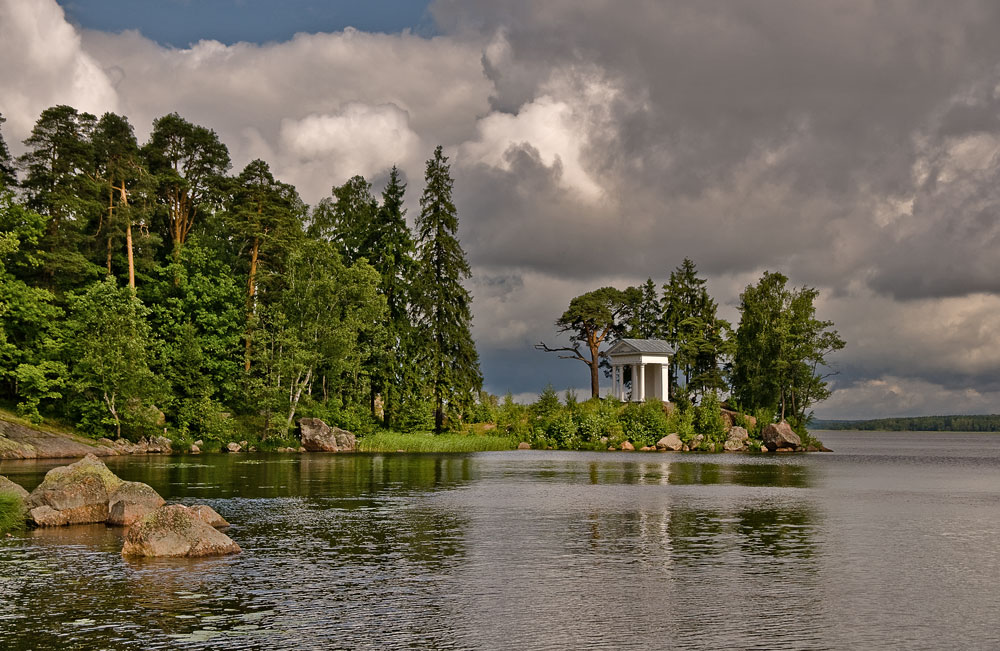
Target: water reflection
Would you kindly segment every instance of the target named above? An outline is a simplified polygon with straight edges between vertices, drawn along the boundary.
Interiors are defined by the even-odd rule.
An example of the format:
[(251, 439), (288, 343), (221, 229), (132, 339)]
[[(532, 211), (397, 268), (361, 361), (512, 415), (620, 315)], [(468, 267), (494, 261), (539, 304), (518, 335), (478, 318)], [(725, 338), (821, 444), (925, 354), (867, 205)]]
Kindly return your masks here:
[[(543, 453), (461, 455), (206, 455), (196, 458), (110, 459), (120, 477), (150, 483), (174, 502), (209, 504), (235, 525), (229, 531), (245, 553), (226, 559), (127, 561), (120, 556), (121, 530), (92, 526), (26, 532), (0, 542), (0, 636), (4, 648), (390, 649), (747, 648), (787, 649), (937, 647), (952, 637), (964, 648), (989, 648), (989, 616), (999, 608), (1000, 565), (985, 544), (1000, 535), (999, 461), (985, 474), (912, 471), (912, 464), (881, 465), (876, 472), (833, 455), (801, 458)], [(936, 590), (948, 592), (956, 605), (937, 618), (924, 618), (911, 604)], [(40, 480), (47, 464), (1, 465), (27, 487)], [(948, 636), (917, 629), (927, 625), (950, 626)]]

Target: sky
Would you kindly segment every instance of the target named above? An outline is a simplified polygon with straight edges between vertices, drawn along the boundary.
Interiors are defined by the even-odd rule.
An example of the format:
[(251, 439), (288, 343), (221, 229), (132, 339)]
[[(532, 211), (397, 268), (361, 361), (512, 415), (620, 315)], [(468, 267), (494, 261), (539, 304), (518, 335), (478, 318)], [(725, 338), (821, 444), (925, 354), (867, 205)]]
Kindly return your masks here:
[(530, 397), (547, 384), (588, 394), (587, 366), (533, 350), (534, 343), (565, 344), (552, 325), (574, 296), (601, 287), (664, 281), (685, 256), (694, 260), (720, 306), (720, 315), (736, 323), (739, 293), (767, 270), (783, 272), (793, 285), (818, 288), (818, 317), (833, 321), (848, 347), (830, 357), (833, 395), (814, 410), (821, 419), (1000, 412), (1000, 38), (1000, 4), (989, 0), (831, 0), (817, 4), (791, 0), (546, 0), (463, 0), (347, 2), (232, 0), (0, 0), (0, 111), (7, 119), (3, 134), (15, 154), (43, 108), (62, 102), (98, 114), (109, 110), (127, 115), (143, 140), (155, 118), (173, 111), (216, 131), (231, 150), (235, 171), (258, 156), (312, 204), (357, 173), (380, 189), (393, 163), (407, 175), (409, 219), (416, 215), (425, 162), (440, 143), (451, 160), (461, 239), (473, 269), (474, 329), (488, 391)]

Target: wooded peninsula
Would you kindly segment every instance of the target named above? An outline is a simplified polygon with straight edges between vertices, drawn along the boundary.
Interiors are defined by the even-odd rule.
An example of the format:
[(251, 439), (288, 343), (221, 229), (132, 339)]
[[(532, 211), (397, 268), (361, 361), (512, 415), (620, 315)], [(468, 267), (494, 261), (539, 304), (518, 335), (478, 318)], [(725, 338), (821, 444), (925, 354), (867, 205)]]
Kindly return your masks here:
[[(378, 196), (368, 180), (356, 175), (311, 207), (303, 203), (294, 187), (275, 178), (267, 162), (256, 159), (232, 174), (229, 151), (213, 131), (172, 113), (154, 120), (148, 141), (140, 145), (127, 118), (111, 112), (98, 117), (61, 104), (43, 111), (25, 142), (26, 153), (13, 160), (0, 134), (0, 404), (26, 423), (68, 426), (94, 439), (108, 437), (134, 442), (164, 435), (184, 448), (197, 441), (215, 451), (240, 439), (261, 450), (296, 447), (298, 419), (315, 418), (358, 434), (361, 449), (425, 449), (428, 432), (436, 434), (429, 449), (506, 449), (519, 446), (583, 449), (651, 448), (667, 434), (676, 435), (684, 449), (722, 451), (734, 426), (746, 430), (739, 449), (758, 449), (767, 425), (781, 424), (813, 444), (806, 431), (812, 404), (827, 397), (827, 355), (845, 346), (831, 323), (815, 318), (816, 289), (789, 287), (787, 277), (769, 271), (740, 295), (740, 322), (735, 328), (720, 318), (693, 261), (685, 259), (660, 287), (650, 279), (640, 287), (598, 289), (575, 298), (555, 324), (572, 345), (540, 348), (586, 363), (591, 380), (590, 401), (548, 387), (531, 406), (486, 393), (471, 330), (470, 264), (457, 236), (459, 224), (448, 157), (439, 145), (426, 163), (418, 214), (411, 231), (404, 206), (407, 183), (395, 166)], [(676, 351), (670, 369), (670, 404), (625, 402), (599, 396), (599, 371), (608, 367), (600, 346), (621, 338), (663, 339)]]

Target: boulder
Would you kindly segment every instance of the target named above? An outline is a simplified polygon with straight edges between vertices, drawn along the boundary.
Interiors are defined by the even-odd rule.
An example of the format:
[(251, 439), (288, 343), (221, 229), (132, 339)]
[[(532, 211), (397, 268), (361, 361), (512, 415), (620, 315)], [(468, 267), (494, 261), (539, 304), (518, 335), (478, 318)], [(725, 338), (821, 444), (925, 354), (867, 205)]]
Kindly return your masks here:
[(201, 450), (199, 446), (196, 444), (191, 444), (189, 450), (190, 454), (200, 454)]
[(215, 528), (225, 528), (230, 526), (230, 523), (226, 520), (208, 505), (196, 505), (189, 508), (198, 518), (207, 524)]
[(0, 478), (0, 493), (13, 493), (23, 500), (27, 499), (29, 495), (28, 491), (18, 484), (1, 475)]
[(191, 509), (182, 505), (171, 505), (161, 507), (132, 525), (127, 531), (122, 552), (122, 556), (159, 557), (197, 557), (225, 555), (239, 553), (241, 550), (237, 543), (205, 522)]
[(231, 442), (226, 445), (225, 451), (231, 453), (239, 453), (241, 450), (241, 446), (235, 442)]
[[(46, 475), (42, 483), (31, 493), (26, 501), (27, 507), (33, 512), (37, 507), (48, 506), (65, 516), (66, 524), (95, 523), (107, 521), (109, 513), (109, 498), (124, 483), (116, 476), (93, 454), (88, 454), (82, 459), (72, 464), (51, 469)], [(40, 526), (51, 526), (49, 523), (56, 520), (45, 511), (42, 521), (34, 520)]]
[(147, 445), (147, 453), (157, 453), (168, 454), (172, 453), (172, 442), (166, 436), (152, 436)]
[(140, 482), (124, 482), (110, 495), (108, 504), (109, 514), (107, 521), (108, 525), (123, 526), (128, 526), (162, 506), (166, 502), (152, 487)]
[(656, 450), (655, 446), (644, 446), (640, 448), (640, 451), (647, 452)]
[(743, 451), (746, 447), (746, 441), (744, 440), (729, 438), (724, 444), (724, 450), (728, 452), (732, 452)]
[(635, 451), (635, 448), (633, 444), (629, 441), (625, 441), (621, 444), (620, 449), (623, 451)]
[(657, 441), (656, 446), (657, 448), (662, 450), (679, 451), (683, 448), (683, 443), (677, 433), (671, 433)]
[(527, 442), (523, 441), (518, 444), (518, 448), (516, 449), (523, 450), (531, 450), (531, 444)]
[(728, 436), (728, 440), (745, 441), (749, 438), (749, 433), (744, 427), (734, 426), (729, 431)]
[(299, 422), (302, 446), (307, 451), (342, 452), (353, 452), (357, 449), (355, 435), (351, 432), (330, 426), (320, 419), (312, 418), (302, 418)]
[(794, 450), (802, 445), (801, 440), (785, 420), (777, 424), (770, 424), (765, 427), (762, 434), (763, 442), (767, 449), (772, 451), (781, 448), (790, 448)]
[(768, 450), (767, 446), (762, 444), (760, 448), (760, 452), (764, 453), (768, 452)]
[(50, 527), (63, 526), (71, 524), (66, 514), (61, 511), (58, 511), (47, 505), (43, 505), (31, 509), (28, 514), (29, 520), (39, 527)]

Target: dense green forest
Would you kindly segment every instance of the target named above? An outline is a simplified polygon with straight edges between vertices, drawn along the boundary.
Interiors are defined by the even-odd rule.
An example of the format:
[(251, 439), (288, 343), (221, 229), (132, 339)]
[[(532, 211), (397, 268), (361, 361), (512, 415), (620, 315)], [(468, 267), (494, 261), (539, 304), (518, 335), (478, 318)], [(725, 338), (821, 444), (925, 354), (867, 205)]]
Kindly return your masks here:
[(865, 420), (816, 420), (813, 424), (817, 429), (836, 430), (890, 431), (942, 431), (965, 432), (1000, 432), (1000, 415), (947, 415), (943, 416), (904, 417)]
[(251, 432), (254, 439), (285, 438), (301, 415), (317, 416), (353, 430), (370, 431), (376, 424), (401, 429), (442, 429), (464, 420), (478, 402), (482, 379), (471, 333), (471, 297), (461, 284), (471, 273), (459, 240), (449, 163), (439, 146), (428, 161), (414, 232), (408, 227), (403, 208), (406, 185), (395, 167), (379, 197), (365, 178), (353, 177), (312, 208), (301, 200), (294, 187), (275, 178), (265, 161), (255, 159), (239, 171), (231, 170), (229, 151), (213, 131), (171, 113), (154, 121), (148, 141), (140, 145), (127, 118), (109, 112), (99, 118), (65, 105), (43, 111), (25, 143), (26, 152), (14, 161), (0, 136), (0, 401), (32, 420), (59, 419), (95, 436), (139, 436), (168, 430), (172, 436), (225, 441)]

